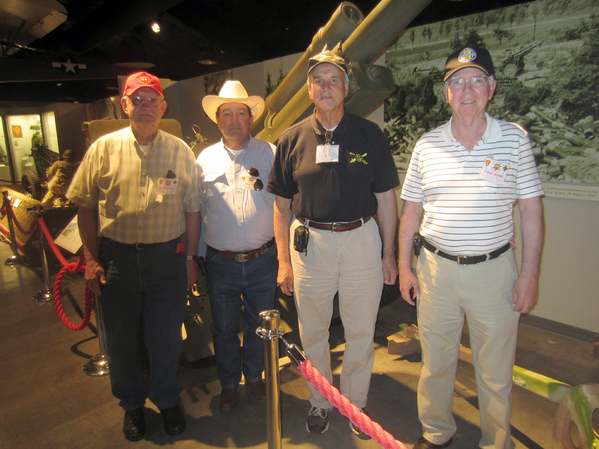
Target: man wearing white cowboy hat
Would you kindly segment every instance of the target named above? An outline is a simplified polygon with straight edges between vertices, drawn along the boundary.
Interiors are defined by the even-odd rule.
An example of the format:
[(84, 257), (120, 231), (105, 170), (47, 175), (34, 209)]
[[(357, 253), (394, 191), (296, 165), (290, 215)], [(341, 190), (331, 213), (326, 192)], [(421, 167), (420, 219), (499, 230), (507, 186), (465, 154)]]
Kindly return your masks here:
[[(275, 147), (271, 144), (254, 138), (249, 133), (254, 119), (260, 117), (265, 107), (264, 100), (258, 96), (249, 96), (240, 81), (229, 80), (223, 86), (218, 96), (208, 95), (202, 101), (203, 108), (209, 118), (217, 124), (223, 136), (220, 142), (203, 150), (197, 159), (200, 175), (204, 185), (207, 201), (203, 206), (204, 230), (202, 238), (206, 245), (206, 283), (211, 306), (213, 339), (219, 378), (222, 388), (219, 407), (226, 410), (235, 407), (238, 401), (238, 388), (242, 372), (253, 397), (260, 401), (265, 401), (265, 386), (262, 379), (263, 361), (263, 342), (255, 333), (259, 325), (259, 312), (274, 308), (278, 266), (273, 227), (273, 206), (275, 196), (264, 189), (263, 179), (268, 179), (274, 158)], [(239, 318), (243, 308), (244, 315), (243, 358), (239, 337)]]

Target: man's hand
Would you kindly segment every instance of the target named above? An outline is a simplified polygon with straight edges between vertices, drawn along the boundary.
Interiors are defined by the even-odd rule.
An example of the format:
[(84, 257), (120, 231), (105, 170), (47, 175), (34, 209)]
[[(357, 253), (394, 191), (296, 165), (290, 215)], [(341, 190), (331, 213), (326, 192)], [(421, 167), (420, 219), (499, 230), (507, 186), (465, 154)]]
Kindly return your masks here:
[(188, 290), (192, 288), (195, 283), (196, 283), (198, 275), (198, 269), (197, 262), (194, 260), (186, 260), (187, 278), (187, 288)]
[(106, 284), (105, 271), (103, 266), (97, 261), (93, 259), (90, 259), (86, 261), (85, 275), (86, 285), (92, 293), (98, 296), (102, 295), (100, 284)]
[(396, 261), (394, 253), (390, 253), (385, 255), (384, 253), (382, 263), (383, 265), (384, 283), (388, 285), (394, 285), (398, 275), (398, 270)]
[(277, 281), (282, 291), (285, 295), (292, 296), (294, 291), (293, 284), (293, 271), (292, 267), (290, 263), (283, 263), (279, 262), (279, 268), (278, 272)]
[[(415, 306), (415, 302), (414, 300), (420, 296), (419, 284), (416, 277), (410, 269), (400, 270), (399, 275), (400, 292), (404, 300), (410, 305)], [(413, 293), (411, 298), (410, 291)]]
[(514, 311), (521, 313), (528, 313), (534, 306), (538, 298), (538, 279), (530, 276), (522, 275), (518, 277), (518, 278), (513, 288), (513, 298), (512, 302), (514, 305)]

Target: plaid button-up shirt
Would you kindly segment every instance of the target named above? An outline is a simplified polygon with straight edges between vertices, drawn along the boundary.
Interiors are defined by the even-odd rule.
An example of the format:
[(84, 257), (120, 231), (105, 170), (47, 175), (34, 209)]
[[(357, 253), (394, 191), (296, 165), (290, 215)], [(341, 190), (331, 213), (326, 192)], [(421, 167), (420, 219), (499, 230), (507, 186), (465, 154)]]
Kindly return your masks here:
[(98, 139), (88, 150), (70, 186), (67, 197), (80, 206), (99, 209), (99, 235), (124, 243), (157, 243), (169, 241), (183, 234), (186, 229), (185, 212), (197, 212), (205, 198), (201, 188), (193, 153), (183, 141), (161, 130), (150, 144), (143, 147), (138, 144), (130, 128), (126, 128)]

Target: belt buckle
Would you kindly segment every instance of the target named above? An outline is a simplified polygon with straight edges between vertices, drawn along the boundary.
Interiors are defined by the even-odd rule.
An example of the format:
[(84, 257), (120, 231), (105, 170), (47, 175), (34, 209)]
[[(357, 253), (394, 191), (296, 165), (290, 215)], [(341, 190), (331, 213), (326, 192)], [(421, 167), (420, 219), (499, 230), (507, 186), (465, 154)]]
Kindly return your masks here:
[(459, 265), (464, 265), (468, 264), (466, 262), (462, 262), (462, 260), (467, 260), (468, 256), (459, 256), (458, 254), (457, 259), (458, 266)]
[(143, 243), (135, 243), (135, 249), (138, 250), (144, 250)]
[(247, 256), (249, 255), (242, 253), (235, 255), (235, 260), (239, 262), (245, 262), (248, 260), (249, 260)]
[(338, 222), (335, 222), (331, 223), (331, 231), (332, 233), (336, 233), (338, 231), (335, 231), (335, 227), (336, 225), (340, 225), (343, 224)]

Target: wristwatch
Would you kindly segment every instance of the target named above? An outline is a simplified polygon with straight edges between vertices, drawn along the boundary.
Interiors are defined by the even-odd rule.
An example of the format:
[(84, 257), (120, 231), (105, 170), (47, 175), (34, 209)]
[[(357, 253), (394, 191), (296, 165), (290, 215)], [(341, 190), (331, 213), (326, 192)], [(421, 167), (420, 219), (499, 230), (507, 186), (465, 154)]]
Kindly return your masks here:
[(196, 255), (187, 255), (186, 258), (186, 260), (193, 260), (197, 262), (197, 261), (199, 257)]

